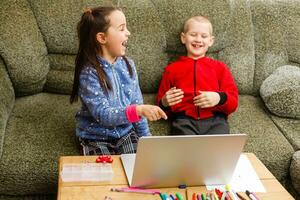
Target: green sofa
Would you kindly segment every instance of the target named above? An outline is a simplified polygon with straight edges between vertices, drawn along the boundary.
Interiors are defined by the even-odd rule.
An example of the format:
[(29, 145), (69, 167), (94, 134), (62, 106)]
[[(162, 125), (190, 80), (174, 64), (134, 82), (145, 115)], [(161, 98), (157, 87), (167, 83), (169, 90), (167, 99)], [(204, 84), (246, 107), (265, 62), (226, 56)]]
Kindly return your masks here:
[[(154, 104), (157, 89), (164, 67), (178, 56), (184, 54), (184, 47), (180, 44), (179, 35), (183, 22), (188, 17), (201, 14), (209, 17), (213, 24), (216, 41), (208, 55), (228, 64), (239, 88), (239, 109), (228, 118), (232, 133), (245, 133), (249, 136), (244, 152), (253, 152), (294, 196), (299, 198), (300, 190), (300, 77), (299, 71), (300, 57), (300, 0), (294, 0), (184, 0), (113, 0), (113, 4), (123, 6), (131, 33), (128, 54), (135, 61), (145, 102)], [(54, 199), (57, 190), (58, 160), (61, 155), (79, 155), (75, 137), (75, 121), (74, 116), (80, 104), (69, 105), (69, 99), (73, 78), (74, 60), (78, 45), (76, 27), (84, 8), (91, 6), (97, 6), (109, 3), (108, 1), (93, 0), (70, 1), (66, 0), (1, 0), (0, 5), (0, 147), (0, 199)], [(164, 121), (149, 123), (153, 135), (169, 134), (169, 124)]]

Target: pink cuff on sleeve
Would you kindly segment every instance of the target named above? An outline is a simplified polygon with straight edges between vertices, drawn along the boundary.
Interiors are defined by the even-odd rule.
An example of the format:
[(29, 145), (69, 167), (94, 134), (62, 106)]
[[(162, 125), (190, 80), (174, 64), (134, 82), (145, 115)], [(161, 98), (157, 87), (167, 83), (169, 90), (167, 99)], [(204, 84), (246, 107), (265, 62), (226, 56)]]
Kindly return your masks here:
[(133, 104), (134, 105), (128, 105), (130, 106), (126, 107), (126, 116), (129, 122), (133, 123), (138, 121), (142, 118), (139, 116), (138, 116), (136, 108), (137, 105)]

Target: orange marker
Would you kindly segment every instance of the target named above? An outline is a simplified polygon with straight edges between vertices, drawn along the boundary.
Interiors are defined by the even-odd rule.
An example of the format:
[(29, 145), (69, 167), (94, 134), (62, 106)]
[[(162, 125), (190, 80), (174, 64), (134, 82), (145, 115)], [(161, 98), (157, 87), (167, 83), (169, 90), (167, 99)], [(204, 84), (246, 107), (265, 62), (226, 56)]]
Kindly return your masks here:
[(192, 200), (197, 200), (196, 197), (196, 193), (193, 193), (192, 198)]

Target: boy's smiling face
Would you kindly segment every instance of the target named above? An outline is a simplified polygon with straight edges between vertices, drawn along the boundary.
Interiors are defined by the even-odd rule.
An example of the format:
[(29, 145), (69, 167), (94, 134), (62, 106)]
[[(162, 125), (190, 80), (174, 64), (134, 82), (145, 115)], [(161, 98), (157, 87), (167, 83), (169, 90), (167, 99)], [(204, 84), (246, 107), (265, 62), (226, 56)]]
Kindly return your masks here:
[(192, 19), (191, 19), (187, 21), (186, 30), (185, 32), (181, 33), (181, 42), (186, 46), (187, 52), (187, 56), (193, 59), (198, 59), (205, 56), (207, 51), (209, 47), (211, 47), (214, 41), (214, 37), (212, 35), (212, 27), (210, 23), (208, 22), (199, 21)]

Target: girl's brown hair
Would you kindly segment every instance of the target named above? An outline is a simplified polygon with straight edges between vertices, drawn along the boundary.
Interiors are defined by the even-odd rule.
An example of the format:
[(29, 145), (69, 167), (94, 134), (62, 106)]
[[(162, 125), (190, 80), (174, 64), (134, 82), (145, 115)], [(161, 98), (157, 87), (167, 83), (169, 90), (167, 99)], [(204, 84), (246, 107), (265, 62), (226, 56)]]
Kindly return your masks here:
[[(83, 68), (86, 64), (90, 64), (96, 69), (100, 84), (106, 95), (109, 90), (113, 90), (111, 84), (101, 64), (97, 59), (97, 55), (102, 53), (101, 47), (96, 38), (96, 34), (100, 32), (104, 33), (108, 30), (110, 23), (108, 16), (114, 11), (122, 9), (112, 6), (107, 7), (99, 7), (86, 9), (77, 25), (77, 30), (79, 42), (79, 46), (78, 51), (75, 62), (75, 67), (74, 80), (73, 87), (70, 99), (70, 103), (77, 101), (78, 97), (79, 83), (79, 79), (80, 73)], [(131, 77), (133, 73), (132, 69), (128, 61), (125, 56), (123, 56), (129, 72)]]

